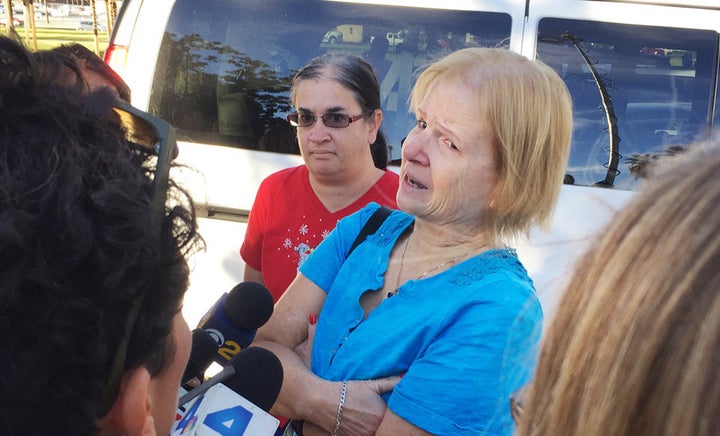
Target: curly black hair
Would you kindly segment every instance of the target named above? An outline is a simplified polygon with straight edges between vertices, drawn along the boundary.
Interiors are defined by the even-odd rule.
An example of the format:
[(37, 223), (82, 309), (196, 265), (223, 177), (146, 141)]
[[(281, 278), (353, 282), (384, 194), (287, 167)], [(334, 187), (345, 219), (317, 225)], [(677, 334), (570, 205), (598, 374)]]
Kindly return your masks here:
[(125, 363), (125, 371), (145, 365), (153, 376), (160, 374), (174, 355), (174, 342), (170, 339), (173, 317), (179, 312), (188, 282), (187, 258), (201, 247), (191, 197), (171, 180), (159, 237), (152, 234), (151, 222), (154, 157), (149, 151), (128, 141), (121, 127), (110, 118), (116, 96), (105, 88), (85, 96), (77, 90), (83, 86), (62, 86), (52, 79), (58, 71), (81, 77), (74, 62), (59, 54), (43, 57), (35, 56), (10, 39), (0, 38), (0, 225), (0, 329), (4, 335), (0, 349), (0, 426), (5, 434), (96, 434), (95, 420), (102, 414), (101, 402), (110, 367), (125, 330), (125, 322), (134, 300), (148, 290), (132, 333)]

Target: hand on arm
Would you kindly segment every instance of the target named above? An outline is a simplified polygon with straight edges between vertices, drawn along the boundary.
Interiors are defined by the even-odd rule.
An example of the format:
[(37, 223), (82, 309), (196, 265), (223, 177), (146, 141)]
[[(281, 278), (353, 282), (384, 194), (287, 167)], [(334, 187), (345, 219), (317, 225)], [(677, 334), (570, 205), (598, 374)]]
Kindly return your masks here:
[[(309, 353), (312, 348), (312, 339), (315, 329), (315, 325), (309, 325), (308, 319), (310, 314), (319, 314), (325, 301), (325, 292), (300, 273), (276, 305), (272, 317), (257, 333), (254, 345), (266, 348), (274, 352), (283, 364), (284, 378), (280, 394), (272, 412), (286, 417), (305, 420), (311, 435), (314, 422), (325, 434), (334, 432), (342, 383), (324, 380), (313, 374), (309, 366)], [(399, 382), (400, 377), (390, 377), (384, 379), (357, 381), (349, 381), (343, 410), (341, 427), (343, 434), (360, 435), (374, 434), (388, 407), (379, 395), (391, 389)], [(307, 362), (296, 351), (304, 355)]]
[[(341, 420), (338, 435), (349, 436), (364, 436), (375, 435), (381, 422), (388, 411), (387, 407), (380, 395), (385, 392), (391, 390), (400, 380), (399, 375), (380, 379), (353, 381), (348, 381), (345, 400), (342, 410)], [(335, 414), (331, 416), (332, 420), (322, 425), (315, 424), (319, 421), (305, 420), (303, 435), (308, 436), (333, 434), (336, 428), (338, 403), (340, 399), (342, 386), (342, 382), (335, 382), (335, 397), (334, 409)]]

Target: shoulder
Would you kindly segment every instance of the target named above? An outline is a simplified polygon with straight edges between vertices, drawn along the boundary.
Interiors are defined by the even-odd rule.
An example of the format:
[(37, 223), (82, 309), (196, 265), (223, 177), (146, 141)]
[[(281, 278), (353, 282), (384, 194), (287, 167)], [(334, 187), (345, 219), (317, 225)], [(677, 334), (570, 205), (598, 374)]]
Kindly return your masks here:
[(461, 264), (456, 269), (457, 273), (453, 276), (451, 280), (455, 285), (466, 286), (473, 283), (491, 282), (501, 280), (516, 283), (522, 287), (530, 290), (534, 289), (533, 284), (526, 270), (519, 259), (515, 250), (510, 248), (503, 248), (499, 249), (492, 249), (485, 251)]
[(303, 165), (287, 168), (278, 171), (266, 177), (261, 183), (257, 192), (257, 197), (267, 197), (277, 199), (284, 199), (282, 198), (295, 199), (307, 196), (309, 191), (313, 191), (309, 187), (309, 178), (307, 168)]
[(376, 183), (376, 185), (384, 189), (391, 188), (397, 190), (399, 183), (399, 175), (391, 169), (386, 169), (384, 173)]
[(539, 300), (536, 295), (534, 285), (526, 270), (513, 249), (506, 248), (502, 249), (492, 249), (480, 254), (457, 266), (448, 279), (451, 285), (457, 288), (466, 288), (467, 298), (485, 308), (496, 307), (509, 313), (515, 313), (519, 311), (534, 313), (542, 318), (542, 312)]
[(274, 183), (272, 184), (278, 183), (285, 182), (289, 180), (300, 179), (308, 177), (308, 171), (304, 164), (299, 166), (291, 167), (283, 169), (271, 174), (264, 179), (262, 184)]
[(338, 227), (352, 227), (363, 226), (378, 209), (382, 206), (376, 202), (373, 201), (368, 203), (363, 207), (356, 211), (342, 218), (338, 223)]

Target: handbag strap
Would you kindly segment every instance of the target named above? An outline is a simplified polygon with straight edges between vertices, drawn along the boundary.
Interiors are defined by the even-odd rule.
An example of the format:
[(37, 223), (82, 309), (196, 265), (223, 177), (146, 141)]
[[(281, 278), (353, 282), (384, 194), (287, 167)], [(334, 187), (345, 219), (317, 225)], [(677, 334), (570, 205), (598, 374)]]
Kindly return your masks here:
[(352, 253), (355, 248), (359, 245), (370, 235), (374, 234), (379, 228), (384, 221), (390, 214), (393, 210), (385, 206), (380, 206), (371, 216), (363, 227), (350, 248), (346, 256), (346, 259)]

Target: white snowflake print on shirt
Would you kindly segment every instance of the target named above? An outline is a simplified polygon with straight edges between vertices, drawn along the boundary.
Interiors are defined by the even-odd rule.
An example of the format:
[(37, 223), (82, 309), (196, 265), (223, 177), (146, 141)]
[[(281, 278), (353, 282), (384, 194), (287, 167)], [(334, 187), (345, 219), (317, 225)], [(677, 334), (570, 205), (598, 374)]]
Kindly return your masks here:
[(299, 268), (318, 244), (328, 236), (332, 230), (327, 228), (323, 219), (319, 218), (316, 223), (311, 219), (304, 215), (301, 219), (301, 224), (294, 228), (288, 227), (286, 236), (283, 240), (281, 249), (287, 253), (287, 259), (295, 265), (295, 267)]

